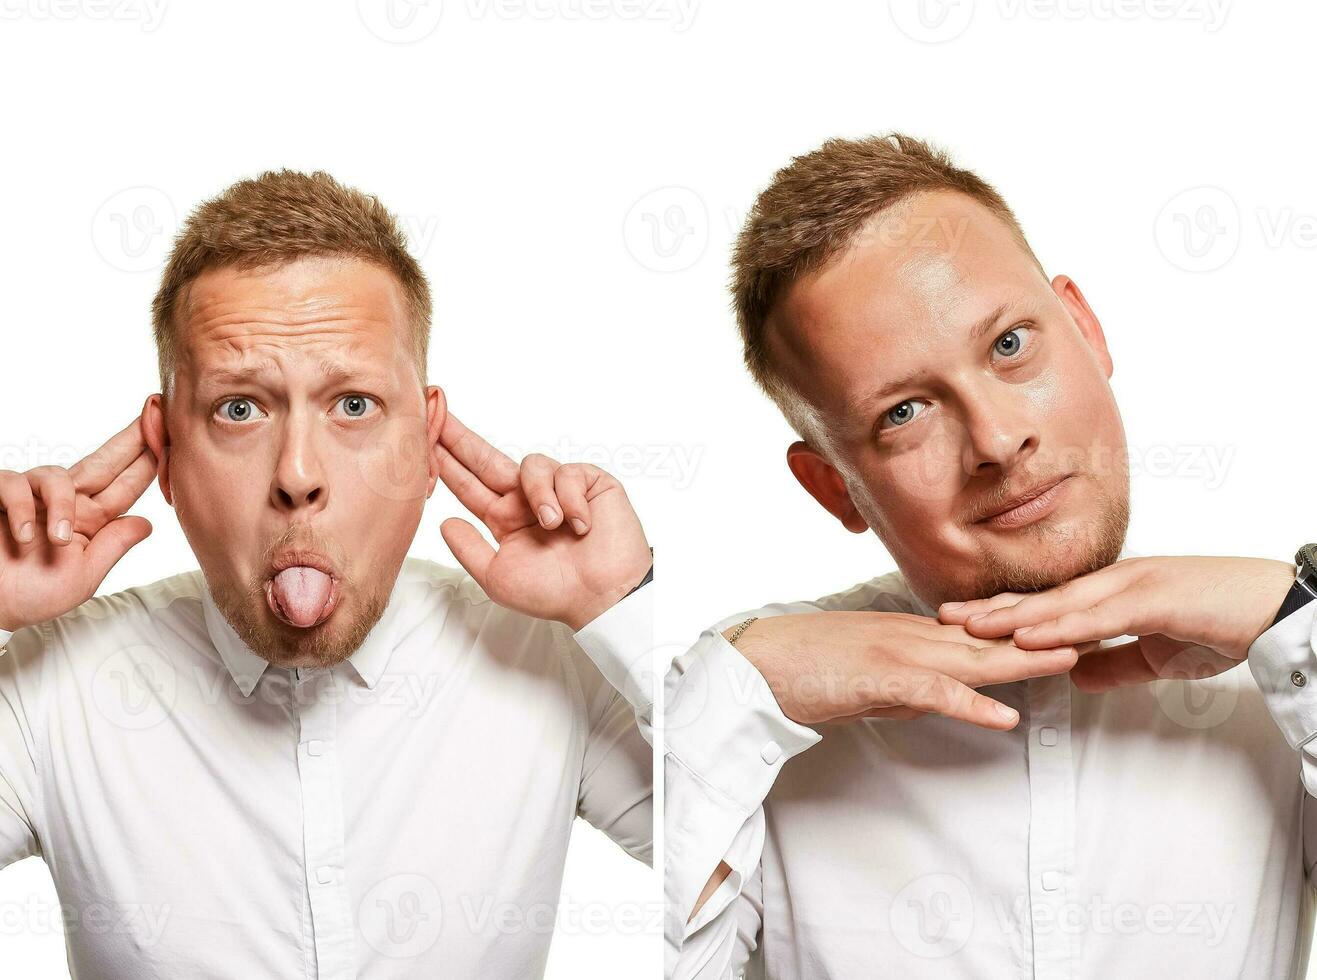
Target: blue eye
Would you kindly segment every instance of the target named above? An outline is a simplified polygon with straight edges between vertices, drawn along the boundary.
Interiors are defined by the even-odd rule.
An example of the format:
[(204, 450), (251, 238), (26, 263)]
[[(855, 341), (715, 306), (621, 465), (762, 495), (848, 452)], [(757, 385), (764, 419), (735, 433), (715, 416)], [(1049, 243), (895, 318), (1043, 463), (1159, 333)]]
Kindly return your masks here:
[(883, 421), (897, 427), (905, 425), (919, 414), (922, 409), (915, 411), (915, 405), (926, 405), (922, 400), (912, 399), (901, 402), (884, 414)]
[(1025, 346), (1025, 339), (1033, 328), (1021, 325), (1012, 328), (1000, 336), (994, 343), (994, 352), (999, 353), (1008, 358), (1017, 356)]
[(233, 398), (225, 400), (217, 409), (221, 417), (228, 421), (235, 422), (245, 422), (255, 417), (261, 417), (265, 414), (248, 398)]
[(373, 399), (367, 396), (354, 394), (345, 396), (339, 401), (346, 415), (353, 418), (363, 417), (375, 403)]

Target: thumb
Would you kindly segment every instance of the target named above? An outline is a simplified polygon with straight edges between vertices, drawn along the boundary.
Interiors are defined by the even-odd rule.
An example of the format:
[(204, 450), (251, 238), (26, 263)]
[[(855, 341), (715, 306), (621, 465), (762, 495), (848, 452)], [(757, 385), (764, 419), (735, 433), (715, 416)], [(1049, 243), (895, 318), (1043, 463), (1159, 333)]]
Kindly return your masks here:
[(472, 524), (460, 518), (449, 518), (442, 523), (440, 528), (442, 536), (457, 560), (488, 595), (487, 580), (488, 568), (495, 555), (494, 549), (480, 534)]
[(151, 534), (152, 527), (149, 521), (139, 516), (122, 516), (106, 524), (90, 541), (85, 552), (89, 573), (94, 579), (93, 590), (104, 579), (111, 569), (130, 549)]

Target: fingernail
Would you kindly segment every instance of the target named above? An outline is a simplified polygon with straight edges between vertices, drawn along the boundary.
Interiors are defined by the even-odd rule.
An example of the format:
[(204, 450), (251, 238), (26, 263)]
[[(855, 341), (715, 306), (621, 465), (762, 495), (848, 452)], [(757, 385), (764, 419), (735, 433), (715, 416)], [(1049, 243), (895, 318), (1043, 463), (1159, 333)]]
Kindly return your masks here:
[(957, 601), (955, 602), (944, 602), (941, 607), (943, 610), (955, 610), (966, 604), (962, 601)]
[(556, 511), (548, 505), (542, 505), (539, 510), (539, 515), (541, 524), (547, 526), (553, 522), (557, 515)]
[(582, 520), (578, 518), (572, 518), (571, 523), (575, 531), (579, 534), (584, 534), (588, 528), (587, 524)]
[(19, 528), (18, 539), (21, 543), (30, 543), (34, 537), (34, 524), (30, 521), (25, 523)]
[(999, 715), (1006, 721), (1015, 721), (1018, 717), (1018, 712), (1014, 709), (1001, 703), (997, 703), (996, 708)]
[(71, 526), (69, 519), (63, 519), (57, 525), (55, 531), (55, 535), (59, 540), (66, 541), (70, 540)]

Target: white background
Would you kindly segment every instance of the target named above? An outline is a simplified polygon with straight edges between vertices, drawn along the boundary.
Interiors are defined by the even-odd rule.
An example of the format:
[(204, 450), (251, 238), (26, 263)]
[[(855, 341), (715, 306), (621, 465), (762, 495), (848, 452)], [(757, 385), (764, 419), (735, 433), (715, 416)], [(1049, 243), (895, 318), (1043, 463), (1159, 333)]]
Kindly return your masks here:
[[(1220, 0), (898, 0), (867, 3), (685, 0), (463, 0), (200, 4), (166, 0), (0, 0), (0, 74), (4, 87), (0, 264), (5, 282), (0, 355), (7, 411), (0, 413), (0, 469), (72, 462), (131, 420), (156, 384), (147, 308), (170, 233), (190, 207), (234, 180), (270, 167), (322, 168), (379, 196), (404, 218), (437, 295), (430, 371), (459, 416), (509, 451), (545, 450), (606, 465), (625, 481), (660, 555), (660, 640), (673, 652), (716, 618), (769, 601), (826, 595), (893, 567), (876, 538), (846, 534), (793, 482), (782, 459), (792, 434), (745, 377), (725, 287), (728, 246), (755, 194), (778, 166), (827, 137), (902, 129), (943, 144), (1005, 193), (1048, 271), (1075, 276), (1105, 326), (1135, 469), (1130, 545), (1141, 553), (1254, 555), (1284, 558), (1316, 535), (1312, 515), (1315, 336), (1311, 300), (1317, 233), (1310, 41), (1317, 11), (1298, 5)], [(651, 875), (579, 823), (567, 872), (565, 902), (615, 910), (604, 933), (565, 927), (554, 940), (549, 977), (657, 976), (657, 932), (634, 928), (659, 895)], [(0, 873), (0, 963), (6, 976), (66, 976), (47, 871), (32, 859)], [(196, 566), (170, 511), (153, 487), (138, 506), (157, 530), (111, 573), (105, 593)], [(441, 487), (432, 500), (412, 553), (451, 563), (437, 524), (460, 509)]]

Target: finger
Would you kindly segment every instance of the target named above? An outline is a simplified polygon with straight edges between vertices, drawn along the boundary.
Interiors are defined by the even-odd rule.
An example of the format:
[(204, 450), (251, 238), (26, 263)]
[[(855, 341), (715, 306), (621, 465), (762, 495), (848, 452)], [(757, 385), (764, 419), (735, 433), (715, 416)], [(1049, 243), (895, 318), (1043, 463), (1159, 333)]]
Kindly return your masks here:
[(469, 429), (450, 413), (446, 417), (439, 444), (436, 448), (440, 455), (449, 455), (486, 487), (499, 496), (517, 487), (519, 480), (519, 467), (514, 461)]
[(1023, 650), (1011, 645), (977, 648), (969, 644), (946, 643), (933, 653), (937, 670), (949, 674), (968, 686), (981, 687), (1064, 673), (1072, 669), (1079, 657), (1078, 650), (1073, 646), (1061, 646), (1045, 649)]
[(30, 483), (26, 475), (14, 471), (0, 470), (0, 508), (5, 511), (10, 529), (15, 540), (21, 544), (31, 543), (35, 538), (36, 507)]
[(153, 453), (147, 448), (108, 487), (93, 496), (92, 500), (98, 505), (104, 515), (112, 518), (123, 514), (136, 502), (155, 479), (157, 472), (157, 460)]
[(480, 534), (472, 524), (459, 518), (450, 518), (441, 524), (441, 534), (456, 559), (488, 595), (487, 581), (488, 569), (495, 555), (494, 549)]
[(1015, 604), (1004, 606), (978, 616), (971, 615), (964, 623), (966, 630), (980, 636), (1002, 636), (1021, 628), (1057, 618), (1069, 612), (1090, 608), (1107, 598), (1121, 591), (1132, 578), (1127, 569), (1115, 565), (1075, 578), (1047, 591), (1028, 595)]
[(569, 524), (578, 535), (584, 535), (590, 528), (590, 508), (587, 497), (587, 491), (591, 477), (585, 468), (576, 464), (568, 464), (558, 468), (554, 476), (554, 488), (558, 501), (562, 508), (565, 521)]
[(1016, 710), (982, 694), (950, 676), (930, 672), (911, 676), (899, 699), (903, 705), (922, 711), (935, 713), (993, 730), (1009, 730), (1019, 722), (1019, 715)]
[(87, 564), (94, 579), (93, 590), (100, 584), (114, 565), (133, 547), (150, 535), (153, 526), (144, 518), (139, 516), (124, 516), (106, 524), (89, 542), (86, 551)]
[(1092, 607), (1070, 611), (1055, 619), (1016, 629), (1013, 635), (1014, 643), (1023, 649), (1035, 649), (1113, 639), (1125, 635), (1137, 636), (1159, 631), (1150, 618), (1150, 611), (1146, 603), (1128, 594), (1120, 594)]
[(437, 446), (435, 450), (438, 466), (438, 476), (460, 502), (469, 510), (483, 520), (490, 509), (500, 499), (500, 495), (492, 490), (469, 470), (454, 456), (442, 447)]
[(58, 546), (67, 545), (72, 539), (72, 532), (74, 524), (76, 491), (70, 471), (58, 466), (41, 466), (28, 471), (27, 476), (35, 496), (40, 499), (45, 510), (45, 530), (50, 541)]
[(1070, 673), (1072, 681), (1082, 692), (1097, 693), (1120, 687), (1149, 682), (1158, 679), (1158, 675), (1148, 662), (1139, 641), (1135, 641), (1099, 650), (1081, 657)]
[(993, 596), (960, 602), (944, 602), (937, 608), (937, 619), (944, 624), (963, 624), (969, 616), (981, 614), (998, 608), (1013, 605), (1026, 597), (1027, 593), (1009, 592), (1002, 592)]
[(563, 513), (555, 491), (555, 474), (561, 464), (544, 454), (533, 453), (523, 459), (520, 468), (520, 482), (522, 491), (541, 526), (547, 529), (554, 529), (562, 523)]
[(69, 468), (76, 489), (89, 495), (99, 492), (107, 487), (120, 474), (133, 463), (147, 446), (142, 432), (140, 416), (95, 451)]

